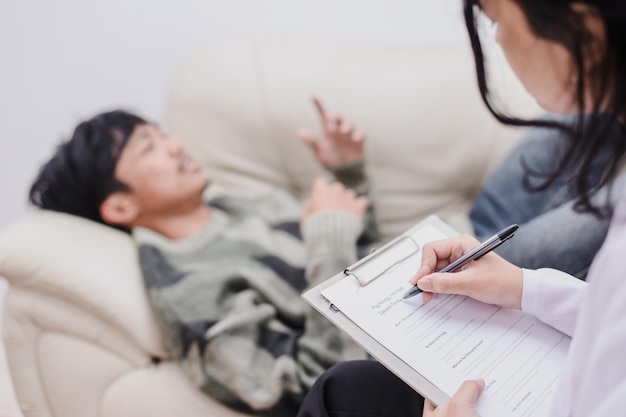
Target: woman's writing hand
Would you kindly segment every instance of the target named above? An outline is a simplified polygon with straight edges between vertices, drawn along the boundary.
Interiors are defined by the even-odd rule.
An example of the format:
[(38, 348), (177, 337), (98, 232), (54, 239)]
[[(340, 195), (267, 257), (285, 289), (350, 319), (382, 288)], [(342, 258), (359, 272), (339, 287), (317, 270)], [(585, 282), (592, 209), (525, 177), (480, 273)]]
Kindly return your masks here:
[(436, 273), (440, 269), (454, 261), (480, 244), (476, 239), (469, 235), (427, 243), (423, 248), (422, 265), (410, 282), (424, 291), (424, 301), (429, 301), (436, 293), (465, 295), (486, 303), (508, 308), (521, 309), (523, 275), (521, 269), (492, 252), (485, 255), (478, 260), (472, 261), (458, 271), (451, 273)]

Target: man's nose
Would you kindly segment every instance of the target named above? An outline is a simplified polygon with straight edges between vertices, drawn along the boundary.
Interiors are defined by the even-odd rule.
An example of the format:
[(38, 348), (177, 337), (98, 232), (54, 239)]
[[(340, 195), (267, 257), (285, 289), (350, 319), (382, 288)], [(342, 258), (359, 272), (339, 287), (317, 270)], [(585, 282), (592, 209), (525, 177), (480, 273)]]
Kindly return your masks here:
[(182, 151), (182, 144), (179, 138), (175, 137), (172, 137), (168, 138), (167, 143), (168, 150), (171, 154), (175, 156), (179, 155)]

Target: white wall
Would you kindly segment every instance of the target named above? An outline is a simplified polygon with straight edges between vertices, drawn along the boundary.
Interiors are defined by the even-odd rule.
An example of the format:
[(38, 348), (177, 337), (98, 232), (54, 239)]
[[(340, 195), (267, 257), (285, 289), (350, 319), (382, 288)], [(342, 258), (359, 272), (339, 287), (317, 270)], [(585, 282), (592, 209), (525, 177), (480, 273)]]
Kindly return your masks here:
[(50, 156), (55, 145), (68, 136), (77, 122), (105, 109), (123, 107), (158, 121), (171, 75), (183, 59), (209, 40), (236, 36), (293, 34), (405, 41), (437, 41), (464, 38), (461, 16), (461, 0), (108, 0), (0, 0), (0, 229), (27, 211), (27, 190), (41, 163)]

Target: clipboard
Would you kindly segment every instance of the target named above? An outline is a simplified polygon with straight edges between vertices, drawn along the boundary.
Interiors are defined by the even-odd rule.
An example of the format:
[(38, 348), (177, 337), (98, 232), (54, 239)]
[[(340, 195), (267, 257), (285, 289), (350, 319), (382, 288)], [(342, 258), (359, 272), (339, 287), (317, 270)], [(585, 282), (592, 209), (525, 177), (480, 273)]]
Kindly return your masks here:
[[(429, 225), (434, 226), (449, 238), (460, 234), (435, 215), (431, 215), (414, 226), (409, 230), (331, 278), (305, 292), (302, 296), (305, 301), (358, 344), (373, 357), (420, 394), (438, 406), (447, 403), (450, 397), (419, 373), (386, 348), (337, 309), (333, 307), (330, 303), (321, 293), (324, 289), (344, 279), (356, 279), (360, 286), (364, 286), (381, 276), (403, 259), (416, 253), (409, 248), (411, 244), (418, 245), (411, 237), (419, 229)], [(389, 263), (389, 255), (395, 253), (395, 259)], [(417, 252), (422, 249), (417, 245)], [(401, 247), (406, 244), (406, 248)]]

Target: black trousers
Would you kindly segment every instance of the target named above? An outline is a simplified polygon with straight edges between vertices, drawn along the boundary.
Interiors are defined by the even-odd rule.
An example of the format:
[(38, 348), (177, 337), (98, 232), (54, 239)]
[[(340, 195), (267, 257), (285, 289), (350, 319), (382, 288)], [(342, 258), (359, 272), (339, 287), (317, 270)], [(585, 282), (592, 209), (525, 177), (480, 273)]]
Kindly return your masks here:
[(321, 375), (306, 396), (297, 417), (420, 417), (423, 411), (424, 399), (401, 380), (376, 361), (352, 361), (337, 364)]

